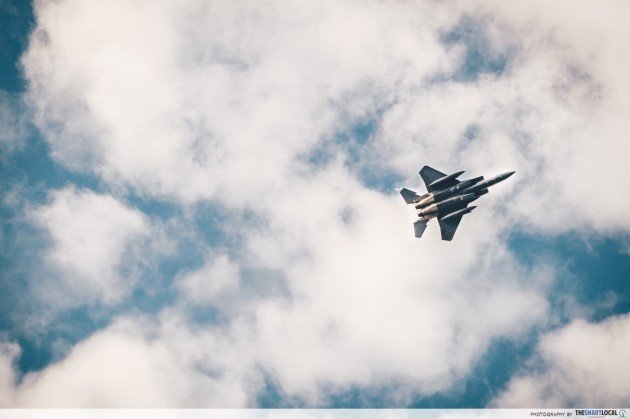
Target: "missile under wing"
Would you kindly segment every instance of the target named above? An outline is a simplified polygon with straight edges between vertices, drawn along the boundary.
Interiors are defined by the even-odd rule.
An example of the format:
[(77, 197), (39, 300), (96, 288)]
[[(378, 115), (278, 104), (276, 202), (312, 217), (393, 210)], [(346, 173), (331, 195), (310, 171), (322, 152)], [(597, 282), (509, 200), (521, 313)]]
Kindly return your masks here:
[(454, 186), (460, 182), (455, 178), (464, 172), (457, 172), (453, 174), (448, 176), (441, 172), (428, 166), (424, 166), (419, 172), (427, 188), (428, 192), (440, 189), (446, 189), (450, 187)]
[(465, 214), (469, 213), (477, 207), (475, 206), (470, 206), (453, 212), (445, 216), (438, 219), (441, 235), (442, 240), (448, 241), (452, 240), (461, 220)]

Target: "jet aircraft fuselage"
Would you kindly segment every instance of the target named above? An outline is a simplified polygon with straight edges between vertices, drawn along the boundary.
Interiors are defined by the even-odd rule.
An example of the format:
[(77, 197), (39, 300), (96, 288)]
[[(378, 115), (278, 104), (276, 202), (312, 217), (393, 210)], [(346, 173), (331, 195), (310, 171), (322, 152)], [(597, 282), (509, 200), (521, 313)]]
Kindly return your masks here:
[(516, 172), (507, 172), (486, 180), (482, 176), (462, 181), (457, 180), (457, 177), (464, 173), (464, 170), (447, 175), (428, 166), (424, 166), (419, 172), (427, 188), (427, 193), (421, 196), (417, 195), (414, 191), (404, 188), (400, 192), (407, 204), (413, 204), (417, 212), (419, 218), (414, 224), (415, 237), (421, 237), (425, 230), (429, 220), (436, 217), (440, 226), (442, 240), (451, 241), (463, 216), (474, 210), (476, 206), (467, 206), (472, 202), (488, 192), (489, 187), (506, 179)]

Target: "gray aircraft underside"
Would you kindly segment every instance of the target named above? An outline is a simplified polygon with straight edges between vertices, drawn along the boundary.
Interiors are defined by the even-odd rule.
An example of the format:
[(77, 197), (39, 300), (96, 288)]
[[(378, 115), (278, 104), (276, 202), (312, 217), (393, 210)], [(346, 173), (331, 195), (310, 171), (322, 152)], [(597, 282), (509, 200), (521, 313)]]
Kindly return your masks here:
[(452, 240), (463, 216), (474, 210), (477, 206), (467, 206), (472, 202), (488, 192), (489, 187), (506, 179), (512, 175), (514, 171), (501, 174), (485, 181), (483, 176), (461, 181), (456, 179), (465, 172), (463, 171), (456, 172), (448, 175), (425, 165), (419, 172), (427, 188), (427, 193), (421, 196), (411, 190), (403, 188), (400, 192), (407, 204), (413, 204), (418, 213), (419, 218), (414, 224), (415, 237), (421, 237), (426, 229), (428, 221), (433, 218), (437, 218), (440, 227), (442, 240)]

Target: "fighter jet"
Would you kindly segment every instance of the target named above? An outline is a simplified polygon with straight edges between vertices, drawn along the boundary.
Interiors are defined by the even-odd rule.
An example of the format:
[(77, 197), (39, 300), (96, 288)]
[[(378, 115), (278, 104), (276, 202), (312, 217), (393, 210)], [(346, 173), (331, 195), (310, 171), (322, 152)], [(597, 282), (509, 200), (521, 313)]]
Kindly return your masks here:
[(428, 221), (433, 218), (437, 218), (440, 227), (442, 240), (451, 241), (463, 216), (474, 210), (477, 206), (467, 206), (472, 202), (488, 192), (489, 187), (506, 179), (516, 172), (512, 171), (501, 174), (489, 179), (485, 180), (483, 176), (461, 181), (456, 179), (465, 172), (459, 171), (448, 175), (425, 165), (419, 172), (427, 188), (427, 193), (421, 196), (411, 190), (403, 188), (400, 192), (406, 203), (414, 205), (419, 218), (414, 224), (415, 237), (420, 238), (426, 229)]

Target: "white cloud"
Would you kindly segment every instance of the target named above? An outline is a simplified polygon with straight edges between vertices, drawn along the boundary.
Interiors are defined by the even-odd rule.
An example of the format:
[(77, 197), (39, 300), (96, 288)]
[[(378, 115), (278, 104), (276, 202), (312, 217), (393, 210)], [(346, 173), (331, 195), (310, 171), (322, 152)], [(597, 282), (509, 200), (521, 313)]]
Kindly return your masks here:
[[(462, 167), (478, 174), (513, 168), (518, 170), (519, 186), (514, 192), (510, 209), (518, 221), (540, 230), (561, 231), (585, 227), (608, 232), (628, 228), (628, 196), (617, 193), (625, 166), (628, 127), (627, 79), (630, 63), (624, 58), (628, 8), (620, 2), (600, 8), (596, 1), (569, 8), (535, 1), (524, 6), (513, 3), (383, 4), (258, 3), (204, 2), (129, 4), (123, 1), (93, 4), (69, 0), (38, 3), (38, 24), (24, 62), (39, 126), (45, 133), (59, 162), (96, 173), (112, 184), (123, 184), (145, 194), (174, 197), (186, 202), (215, 197), (234, 205), (295, 175), (295, 159), (379, 108), (384, 110), (383, 123), (374, 143), (371, 165), (389, 167), (411, 178), (423, 161), (451, 170)], [(481, 21), (473, 35), (488, 40), (483, 52), (506, 59), (506, 68), (499, 76), (483, 73), (475, 83), (427, 82), (454, 73), (466, 57), (464, 45), (444, 46), (438, 39), (455, 25)], [(461, 138), (470, 123), (479, 127), (478, 138), (468, 144)]]
[[(621, 156), (628, 154), (629, 111), (627, 74), (630, 68), (623, 40), (630, 36), (627, 25), (621, 23), (630, 13), (628, 6), (613, 2), (601, 10), (596, 2), (585, 2), (575, 9), (566, 3), (529, 2), (519, 5), (513, 2), (490, 2), (484, 5), (470, 4), (467, 13), (482, 20), (490, 42), (509, 45), (507, 66), (501, 75), (483, 74), (476, 83), (462, 84), (442, 83), (420, 91), (404, 92), (391, 111), (386, 113), (377, 141), (375, 154), (402, 173), (414, 173), (419, 155), (448, 170), (466, 168), (478, 175), (516, 168), (518, 186), (511, 196), (509, 209), (516, 221), (543, 232), (593, 229), (605, 232), (629, 229), (630, 197), (616, 192), (621, 188), (625, 164)], [(471, 123), (479, 129), (475, 141), (465, 141), (462, 136)]]
[[(355, 386), (393, 386), (392, 403), (404, 404), (414, 395), (446, 391), (466, 375), (496, 337), (520, 338), (533, 326), (547, 321), (546, 288), (555, 272), (547, 267), (523, 268), (505, 248), (505, 232), (517, 222), (545, 232), (587, 227), (599, 231), (628, 230), (628, 196), (618, 193), (625, 169), (627, 96), (616, 91), (626, 87), (627, 64), (599, 66), (621, 52), (626, 28), (608, 30), (600, 20), (580, 22), (610, 43), (586, 44), (573, 22), (559, 13), (545, 14), (547, 2), (526, 7), (466, 3), (174, 2), (133, 3), (68, 1), (37, 2), (37, 27), (23, 61), (39, 125), (57, 161), (72, 169), (94, 173), (109, 187), (182, 205), (209, 200), (228, 214), (221, 228), (240, 244), (228, 257), (212, 252), (200, 270), (181, 274), (175, 283), (184, 298), (162, 314), (157, 339), (147, 338), (141, 321), (127, 329), (109, 328), (78, 345), (65, 360), (32, 377), (20, 389), (20, 404), (127, 405), (252, 405), (259, 388), (254, 371), (267, 372), (285, 394), (314, 404), (325, 403), (329, 392)], [(55, 241), (49, 259), (66, 273), (64, 280), (71, 290), (105, 302), (115, 301), (134, 284), (118, 270), (125, 250), (151, 231), (145, 216), (110, 197), (70, 189), (54, 193), (52, 203), (35, 212)], [(378, 116), (380, 124), (366, 144), (352, 147), (362, 165), (391, 170), (417, 184), (417, 168), (426, 162), (446, 171), (462, 167), (477, 175), (517, 168), (517, 176), (496, 188), (480, 209), (465, 218), (454, 243), (439, 243), (435, 224), (420, 242), (412, 239), (412, 212), (396, 197), (365, 188), (335, 138), (337, 134), (350, 132), (355, 124)], [(439, 39), (463, 18), (482, 20), (489, 52), (506, 55), (507, 65), (502, 75), (483, 73), (469, 84), (448, 81), (465, 59), (464, 45), (446, 47)], [(227, 317), (224, 328), (185, 325), (184, 304), (216, 303)], [(85, 370), (112, 362), (112, 354), (128, 353), (130, 357), (87, 387), (79, 388)], [(263, 296), (246, 289), (256, 272), (273, 272), (283, 286)], [(330, 162), (316, 168), (305, 163), (310, 152), (325, 145), (334, 151)], [(119, 392), (114, 387), (127, 367), (139, 364), (140, 374)], [(209, 385), (220, 396), (194, 393), (207, 377), (217, 375)], [(461, 138), (472, 123), (478, 127), (477, 138), (467, 143)], [(135, 387), (147, 384), (137, 398), (127, 398)]]
[(630, 371), (630, 357), (627, 352), (630, 341), (630, 315), (626, 314), (606, 319), (600, 323), (588, 323), (582, 320), (577, 320), (563, 328), (543, 336), (538, 347), (538, 353), (542, 363), (538, 366), (533, 364), (533, 370), (512, 378), (506, 390), (493, 401), (494, 406), (509, 407), (545, 406), (549, 407), (566, 406), (626, 406), (630, 401), (630, 385), (628, 378)]
[(188, 301), (195, 304), (204, 304), (216, 302), (218, 297), (226, 292), (233, 291), (238, 285), (240, 276), (238, 266), (225, 254), (210, 255), (207, 262), (200, 268), (191, 272), (188, 272), (176, 279), (176, 285)]
[(274, 184), (280, 176), (290, 176), (294, 157), (309, 150), (323, 135), (330, 138), (344, 112), (355, 118), (374, 105), (374, 95), (394, 93), (391, 88), (412, 76), (418, 79), (449, 64), (432, 28), (449, 17), (444, 11), (434, 10), (430, 19), (422, 18), (426, 27), (405, 25), (411, 15), (421, 18), (424, 7), (412, 10), (394, 5), (371, 4), (358, 8), (349, 3), (330, 5), (315, 3), (205, 3), (201, 2), (136, 4), (130, 7), (127, 2), (81, 3), (71, 1), (39, 3), (38, 25), (23, 63), (32, 86), (31, 94), (39, 112), (37, 119), (52, 146), (54, 156), (65, 165), (98, 173), (108, 181), (136, 187), (142, 193), (174, 196), (186, 201), (221, 195), (233, 203), (235, 193), (242, 199)]
[(14, 364), (20, 352), (19, 345), (14, 343), (0, 342), (0, 407), (5, 407), (13, 404), (15, 379)]
[[(211, 253), (202, 268), (182, 275), (177, 283), (185, 298), (162, 312), (156, 325), (147, 318), (134, 319), (131, 327), (112, 326), (76, 345), (66, 358), (37, 374), (32, 374), (15, 390), (18, 406), (202, 406), (227, 407), (255, 405), (257, 394), (262, 390), (261, 373), (268, 374), (283, 395), (314, 405), (327, 404), (330, 391), (339, 391), (354, 386), (386, 386), (384, 395), (394, 406), (407, 404), (415, 395), (446, 391), (469, 372), (471, 367), (496, 337), (520, 338), (532, 326), (542, 321), (548, 310), (543, 291), (551, 273), (522, 270), (506, 251), (494, 246), (489, 226), (499, 218), (495, 215), (480, 216), (460, 232), (462, 240), (440, 247), (437, 230), (427, 231), (427, 241), (417, 242), (413, 239), (405, 208), (380, 194), (338, 181), (345, 168), (315, 176), (294, 195), (278, 192), (278, 215), (269, 228), (250, 229), (247, 244), (235, 260), (249, 270), (270, 269), (283, 273), (287, 293), (247, 296), (244, 282), (238, 280), (238, 267), (227, 255)], [(218, 306), (228, 321), (219, 326), (196, 324), (184, 314), (190, 302)], [(317, 196), (318, 208), (303, 206), (308, 196)], [(448, 269), (433, 261), (449, 259)], [(127, 378), (131, 365), (136, 373)], [(333, 192), (325, 185), (335, 185)]]
[[(133, 286), (136, 280), (134, 272), (135, 265), (142, 261), (142, 255), (134, 249), (134, 244), (150, 233), (150, 225), (145, 216), (141, 213), (126, 206), (112, 197), (70, 187), (52, 192), (49, 203), (33, 210), (32, 216), (35, 222), (46, 230), (52, 240), (52, 245), (48, 248), (46, 256), (50, 267), (61, 271), (61, 284), (43, 280), (43, 289), (58, 298), (65, 297), (81, 301), (81, 303), (98, 301), (106, 304), (118, 302)], [(50, 281), (56, 278), (54, 274), (49, 276)]]
[[(414, 242), (406, 208), (380, 194), (364, 190), (353, 184), (345, 185), (331, 173), (315, 179), (284, 199), (277, 197), (278, 215), (271, 229), (253, 233), (243, 259), (286, 273), (286, 284), (292, 298), (270, 300), (255, 308), (260, 363), (290, 396), (301, 397), (314, 404), (324, 404), (329, 390), (386, 383), (403, 387), (388, 395), (396, 405), (407, 403), (413, 394), (445, 391), (467, 373), (495, 337), (518, 338), (547, 314), (547, 304), (542, 294), (547, 272), (524, 272), (508, 254), (492, 245), (487, 233), (491, 232), (491, 217), (475, 217), (475, 223), (462, 227), (458, 241), (447, 247), (438, 246), (438, 232), (432, 228), (423, 242)], [(317, 196), (317, 206), (313, 208), (303, 204), (308, 196)], [(347, 225), (340, 213), (348, 207), (351, 220)], [(335, 190), (322, 186), (335, 184)]]
[[(229, 347), (221, 349), (221, 354), (228, 359), (221, 359), (215, 356), (212, 349), (228, 343), (201, 335), (193, 335), (187, 327), (173, 319), (166, 320), (163, 324), (157, 325), (149, 318), (122, 318), (110, 326), (76, 345), (64, 360), (50, 366), (40, 373), (27, 373), (16, 388), (15, 407), (139, 407), (168, 407), (177, 406), (192, 407), (220, 405), (229, 406), (245, 405), (246, 389), (242, 387), (247, 380), (237, 376), (237, 367), (229, 371), (224, 370), (224, 366), (239, 367), (229, 364)], [(225, 363), (213, 370), (213, 365), (220, 360)]]

